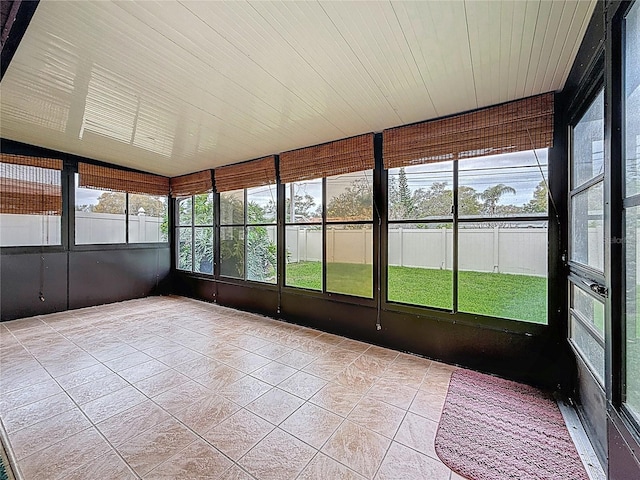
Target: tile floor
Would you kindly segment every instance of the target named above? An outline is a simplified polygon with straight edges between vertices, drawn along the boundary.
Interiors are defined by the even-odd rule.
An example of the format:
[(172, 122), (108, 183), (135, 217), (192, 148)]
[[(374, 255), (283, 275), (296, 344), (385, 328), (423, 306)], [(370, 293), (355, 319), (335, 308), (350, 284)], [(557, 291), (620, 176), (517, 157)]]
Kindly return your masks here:
[(0, 415), (24, 479), (219, 479), (223, 480), (268, 479), (412, 479), (451, 480), (461, 478), (440, 462), (434, 451), (433, 441), (453, 367), (341, 337), (197, 301), (176, 297), (155, 297), (7, 322), (0, 324)]

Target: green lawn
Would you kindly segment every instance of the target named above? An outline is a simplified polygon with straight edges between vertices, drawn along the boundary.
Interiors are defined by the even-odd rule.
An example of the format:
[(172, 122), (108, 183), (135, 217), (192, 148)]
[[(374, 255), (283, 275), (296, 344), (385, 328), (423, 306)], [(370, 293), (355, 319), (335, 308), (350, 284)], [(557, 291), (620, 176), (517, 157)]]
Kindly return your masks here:
[[(459, 272), (459, 311), (547, 324), (547, 282), (545, 278), (521, 275), (502, 274), (475, 272)], [(389, 271), (389, 300), (402, 303), (452, 309), (452, 271), (442, 270), (390, 266)], [(372, 297), (372, 265), (332, 263), (327, 266), (327, 290), (329, 291), (367, 297)], [(287, 265), (287, 285), (317, 290), (321, 290), (321, 262), (302, 262)]]

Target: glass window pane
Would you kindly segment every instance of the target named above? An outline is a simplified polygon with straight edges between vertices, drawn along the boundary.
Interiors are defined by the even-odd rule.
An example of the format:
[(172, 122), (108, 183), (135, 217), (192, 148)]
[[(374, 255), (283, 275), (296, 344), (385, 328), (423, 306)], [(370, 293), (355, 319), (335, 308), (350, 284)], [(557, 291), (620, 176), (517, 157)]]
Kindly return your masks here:
[(373, 233), (371, 225), (329, 225), (326, 229), (326, 291), (369, 298), (373, 298)]
[(213, 227), (196, 227), (194, 230), (195, 239), (194, 237), (194, 272), (213, 274), (213, 262), (214, 258), (213, 241)]
[(630, 11), (626, 18), (625, 59), (625, 117), (624, 121), (625, 133), (626, 167), (626, 196), (630, 197), (640, 193), (640, 4), (636, 3)]
[(600, 333), (602, 338), (604, 338), (604, 316), (605, 308), (603, 303), (573, 284), (571, 284), (571, 294), (572, 308), (581, 316), (583, 320), (588, 322), (594, 326)]
[(591, 334), (575, 317), (571, 316), (570, 335), (574, 345), (580, 352), (594, 374), (601, 384), (603, 383), (604, 373), (604, 349), (595, 339)]
[(637, 374), (640, 370), (640, 207), (626, 208), (625, 215), (626, 230), (625, 247), (625, 280), (626, 299), (625, 303), (626, 333), (626, 378), (627, 384), (626, 401), (635, 413), (640, 422), (640, 375)]
[(126, 243), (126, 194), (121, 192), (104, 191), (78, 187), (78, 176), (76, 173), (75, 208), (75, 244), (95, 244)]
[(247, 228), (247, 254), (246, 277), (249, 280), (276, 284), (277, 264), (276, 226), (251, 226)]
[(453, 161), (390, 169), (388, 176), (388, 214), (390, 220), (401, 220), (424, 219), (435, 217), (451, 217), (452, 213), (453, 193)]
[(192, 197), (188, 197), (184, 198), (179, 198), (177, 202), (178, 202), (178, 225), (185, 226), (192, 224)]
[(459, 160), (459, 217), (483, 217), (527, 215), (537, 214), (547, 215), (547, 204), (548, 190), (542, 174), (547, 178), (548, 153), (547, 149), (534, 150)]
[(208, 193), (206, 194), (202, 194), (194, 195), (195, 225), (213, 225), (214, 210), (213, 193)]
[(572, 155), (572, 188), (578, 187), (597, 175), (604, 173), (604, 90), (597, 97), (587, 111), (580, 120), (573, 130)]
[(244, 227), (220, 227), (220, 275), (230, 277), (244, 279), (244, 260), (245, 256), (244, 243)]
[[(285, 210), (285, 219), (286, 223), (297, 223), (322, 222), (322, 179), (309, 180), (309, 181), (289, 183), (285, 185), (285, 197), (286, 201)], [(293, 199), (293, 212), (292, 209), (292, 197)]]
[(247, 223), (252, 224), (258, 224), (275, 223), (277, 212), (277, 198), (276, 185), (266, 185), (247, 189)]
[(129, 227), (129, 243), (162, 242), (168, 242), (168, 201), (167, 197), (141, 194), (129, 194), (129, 213), (128, 217)]
[(458, 286), (460, 311), (543, 324), (547, 324), (547, 269), (548, 227), (546, 222), (508, 222), (461, 224), (459, 231), (459, 273)]
[[(0, 246), (26, 246), (61, 245), (61, 215), (55, 215), (41, 214), (48, 212), (52, 204), (58, 206), (62, 204), (61, 171), (50, 169), (5, 163), (0, 162), (0, 184), (4, 194), (6, 189), (7, 196), (2, 198), (3, 205), (0, 209)], [(39, 204), (32, 208), (27, 208), (34, 191), (41, 195)]]
[(244, 224), (244, 190), (236, 190), (234, 191), (224, 192), (220, 193), (220, 217), (222, 225)]
[(322, 291), (322, 226), (286, 226), (286, 286), (296, 287)]
[(571, 260), (590, 266), (602, 272), (604, 264), (604, 240), (603, 207), (604, 203), (603, 182), (599, 183), (571, 198), (572, 215), (571, 234), (571, 245), (570, 256)]
[(453, 280), (452, 272), (453, 266), (453, 230), (451, 224), (404, 224), (400, 225), (389, 225), (388, 236), (388, 300), (397, 302), (441, 308), (451, 310), (453, 306), (452, 300)]
[(365, 171), (329, 177), (327, 177), (326, 182), (327, 209), (326, 210), (327, 221), (371, 221), (373, 217), (373, 170)]
[(192, 228), (178, 228), (178, 248), (177, 269), (183, 270), (192, 271)]

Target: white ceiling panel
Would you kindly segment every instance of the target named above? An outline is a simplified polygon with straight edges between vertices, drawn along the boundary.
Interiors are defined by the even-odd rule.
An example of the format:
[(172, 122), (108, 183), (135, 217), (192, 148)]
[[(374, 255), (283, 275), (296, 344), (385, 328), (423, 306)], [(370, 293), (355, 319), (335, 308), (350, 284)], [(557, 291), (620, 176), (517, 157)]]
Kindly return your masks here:
[(562, 88), (594, 8), (595, 1), (361, 1), (200, 1), (62, 2), (42, 0), (1, 83), (0, 123), (1, 137), (147, 171), (172, 176), (241, 161), (412, 122), (435, 118)]

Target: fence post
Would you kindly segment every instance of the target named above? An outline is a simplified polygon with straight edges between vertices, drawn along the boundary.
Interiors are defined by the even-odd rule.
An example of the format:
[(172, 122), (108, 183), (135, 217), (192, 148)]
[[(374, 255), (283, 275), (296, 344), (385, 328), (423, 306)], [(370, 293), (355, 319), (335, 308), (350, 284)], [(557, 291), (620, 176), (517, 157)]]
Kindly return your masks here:
[(403, 232), (403, 228), (399, 226), (398, 230), (399, 242), (400, 247), (399, 258), (399, 264), (402, 268), (404, 266), (403, 255), (404, 247)]
[[(301, 230), (298, 231), (303, 233), (303, 237), (304, 241), (303, 240), (304, 248), (304, 261), (308, 261), (308, 230), (306, 227)], [(298, 254), (298, 257), (300, 257), (300, 254)]]
[(499, 227), (496, 225), (493, 229), (493, 273), (500, 273), (499, 262)]

